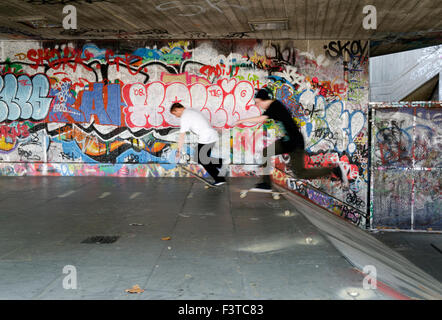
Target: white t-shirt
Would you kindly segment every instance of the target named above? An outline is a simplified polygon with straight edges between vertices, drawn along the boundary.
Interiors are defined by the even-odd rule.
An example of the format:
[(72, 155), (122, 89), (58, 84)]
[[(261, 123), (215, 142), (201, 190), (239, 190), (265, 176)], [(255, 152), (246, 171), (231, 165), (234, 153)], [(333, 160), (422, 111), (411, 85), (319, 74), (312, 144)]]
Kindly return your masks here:
[(208, 120), (198, 111), (186, 108), (183, 112), (180, 118), (180, 133), (191, 131), (198, 136), (198, 143), (202, 144), (206, 144), (216, 142), (218, 139), (218, 134), (216, 130), (212, 128)]

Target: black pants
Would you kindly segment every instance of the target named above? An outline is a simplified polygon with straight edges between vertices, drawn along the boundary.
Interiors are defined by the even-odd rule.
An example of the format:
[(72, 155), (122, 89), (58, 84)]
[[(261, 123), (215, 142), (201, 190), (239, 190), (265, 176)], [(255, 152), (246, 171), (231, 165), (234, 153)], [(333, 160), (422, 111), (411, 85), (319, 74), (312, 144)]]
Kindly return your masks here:
[(197, 151), (194, 156), (194, 161), (203, 166), (204, 168), (215, 181), (216, 182), (224, 181), (225, 179), (223, 177), (219, 177), (219, 172), (218, 168), (221, 168), (222, 164), (222, 159), (214, 158), (211, 157), (211, 151), (215, 143), (208, 144), (198, 144)]
[(263, 154), (265, 161), (262, 166), (266, 168), (263, 175), (263, 182), (270, 184), (270, 174), (271, 168), (269, 168), (269, 161), (271, 160), (271, 156), (283, 154), (290, 154), (290, 161), (289, 166), (293, 171), (298, 179), (313, 179), (330, 175), (333, 171), (333, 167), (305, 168), (304, 162), (305, 154), (304, 149), (288, 146), (284, 144), (281, 140), (278, 140), (263, 150)]

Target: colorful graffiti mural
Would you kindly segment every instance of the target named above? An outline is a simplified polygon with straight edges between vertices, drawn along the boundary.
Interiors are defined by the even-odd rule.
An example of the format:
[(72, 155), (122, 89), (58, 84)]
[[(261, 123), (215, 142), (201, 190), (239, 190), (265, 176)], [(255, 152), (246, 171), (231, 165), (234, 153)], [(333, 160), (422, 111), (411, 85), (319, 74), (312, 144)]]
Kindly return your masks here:
[(442, 230), (442, 200), (441, 187), (442, 179), (441, 175), (442, 119), (442, 103), (415, 103), (413, 104), (373, 104), (372, 163), (372, 185), (371, 198), (373, 227), (380, 228), (389, 228), (409, 230)]
[(365, 227), (367, 222), (367, 216), (365, 212), (365, 205), (361, 199), (359, 199), (355, 192), (349, 193), (344, 201), (342, 201), (328, 194), (327, 194), (316, 188), (311, 184), (295, 178), (291, 175), (286, 173), (285, 170), (277, 169), (273, 171), (272, 179), (275, 183), (296, 194), (300, 195), (305, 198), (328, 210), (332, 213), (358, 226)]
[[(3, 41), (0, 62), (0, 171), (2, 175), (65, 175), (186, 176), (175, 164), (176, 140), (179, 121), (169, 113), (169, 107), (174, 102), (181, 102), (186, 106), (202, 112), (225, 139), (220, 143), (222, 155), (232, 163), (230, 174), (236, 176), (256, 174), (257, 152), (281, 133), (267, 134), (276, 126), (245, 123), (238, 127), (233, 126), (236, 121), (262, 114), (253, 99), (255, 89), (266, 87), (285, 104), (300, 127), (305, 140), (308, 157), (306, 166), (325, 166), (343, 163), (351, 183), (350, 191), (343, 191), (336, 179), (321, 179), (304, 182), (319, 190), (363, 211), (367, 206), (368, 165), (368, 137), (367, 132), (368, 86), (367, 41), (263, 41), (243, 39), (239, 40), (186, 40), (178, 41), (156, 40), (143, 47), (136, 47), (124, 41), (75, 43)], [(382, 153), (382, 161), (407, 156), (391, 147), (377, 151)], [(426, 139), (431, 132), (420, 126), (422, 140)], [(412, 151), (425, 153), (426, 149), (419, 145)], [(188, 137), (189, 153), (194, 141)], [(285, 160), (281, 156), (277, 163), (283, 166)], [(399, 142), (406, 142), (407, 130)], [(321, 202), (318, 195), (315, 201)]]

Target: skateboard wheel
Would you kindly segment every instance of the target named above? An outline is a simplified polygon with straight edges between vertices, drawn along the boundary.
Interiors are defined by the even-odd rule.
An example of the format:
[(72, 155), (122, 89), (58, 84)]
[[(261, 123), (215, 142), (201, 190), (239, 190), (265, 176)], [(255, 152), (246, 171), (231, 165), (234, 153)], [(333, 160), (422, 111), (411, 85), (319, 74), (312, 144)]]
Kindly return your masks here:
[(210, 187), (206, 185), (205, 184), (204, 188), (207, 189)]
[(273, 199), (278, 200), (280, 199), (280, 196), (278, 195), (273, 195)]
[(240, 198), (245, 198), (247, 194), (246, 192), (242, 192), (241, 194), (240, 192)]
[(285, 210), (284, 214), (285, 212), (285, 216), (289, 216), (290, 215), (290, 211), (289, 210)]

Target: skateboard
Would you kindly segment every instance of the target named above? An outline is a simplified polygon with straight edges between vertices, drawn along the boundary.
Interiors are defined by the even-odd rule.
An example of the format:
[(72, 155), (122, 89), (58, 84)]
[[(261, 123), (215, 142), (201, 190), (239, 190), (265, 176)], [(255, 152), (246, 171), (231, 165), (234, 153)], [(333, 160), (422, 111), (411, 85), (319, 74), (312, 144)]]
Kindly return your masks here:
[(192, 176), (205, 183), (207, 185), (203, 186), (207, 189), (210, 188), (219, 188), (219, 187), (214, 185), (210, 182), (204, 178), (199, 175), (188, 169), (182, 164), (179, 166), (185, 171), (191, 174)]
[(240, 193), (240, 198), (245, 198), (249, 192), (252, 193), (271, 193), (274, 200), (278, 200), (280, 199), (280, 195), (285, 194), (285, 192), (279, 192), (271, 190), (271, 191), (264, 190), (260, 190), (255, 188), (250, 188), (252, 189), (241, 190)]

